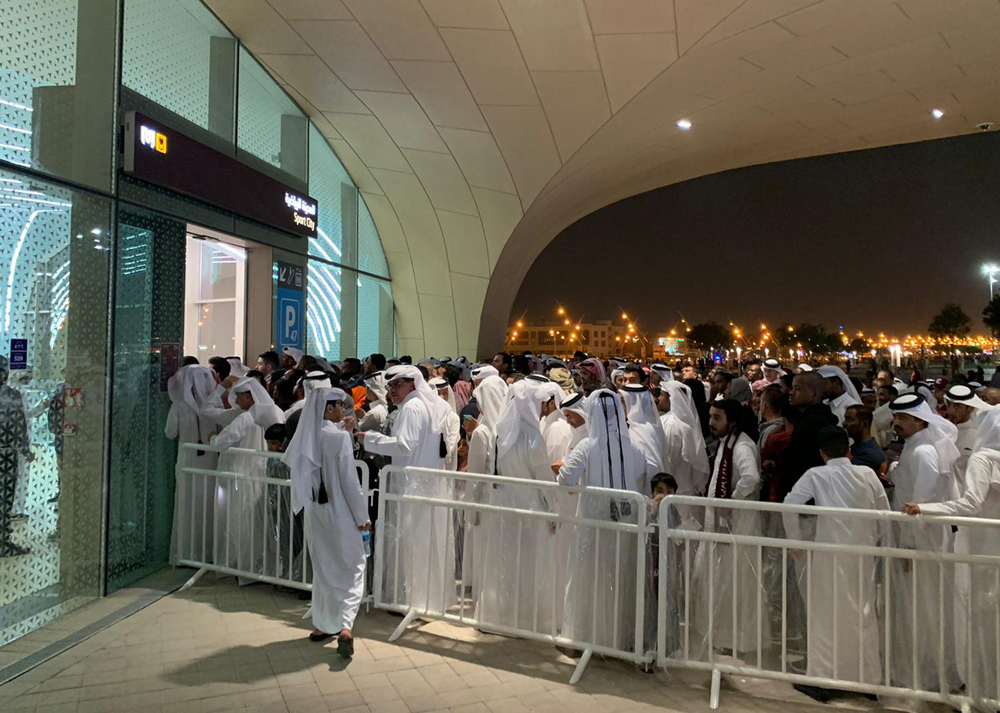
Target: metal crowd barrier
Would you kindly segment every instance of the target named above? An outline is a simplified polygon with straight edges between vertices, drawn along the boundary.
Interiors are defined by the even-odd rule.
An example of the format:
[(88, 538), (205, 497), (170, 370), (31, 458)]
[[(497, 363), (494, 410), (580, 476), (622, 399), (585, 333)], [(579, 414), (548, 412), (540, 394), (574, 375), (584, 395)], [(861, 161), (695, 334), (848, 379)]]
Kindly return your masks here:
[[(659, 543), (657, 662), (660, 667), (711, 671), (710, 707), (718, 708), (721, 673), (775, 680), (796, 684), (943, 703), (967, 712), (974, 707), (1000, 710), (1000, 550), (993, 556), (904, 548), (892, 541), (875, 547), (795, 539), (734, 532), (735, 527), (701, 527), (692, 512), (700, 509), (719, 517), (748, 513), (780, 518), (786, 515), (878, 522), (885, 532), (898, 534), (905, 528), (939, 529), (941, 541), (948, 542), (956, 530), (974, 534), (1000, 530), (1000, 520), (952, 517), (910, 516), (892, 512), (671, 496), (662, 501), (658, 515)], [(864, 680), (864, 627), (858, 626), (858, 670), (838, 671), (837, 663), (845, 645), (847, 626), (837, 620), (841, 602), (855, 594), (853, 580), (849, 585), (838, 576), (838, 561), (858, 559), (857, 601), (872, 599), (863, 579), (870, 575), (876, 583), (876, 597), (865, 604), (876, 608), (879, 631), (879, 674), (875, 682)], [(820, 676), (789, 670), (789, 614), (798, 591), (792, 589), (790, 562), (805, 570), (805, 592), (798, 604), (805, 607), (803, 632), (807, 641), (816, 616), (832, 616), (833, 676)], [(949, 640), (957, 633), (947, 625), (957, 609), (944, 603), (956, 592), (957, 572), (972, 572), (968, 601), (979, 603), (965, 609), (963, 685), (945, 689), (945, 672), (939, 669), (937, 681), (920, 681), (918, 653), (925, 666), (927, 651), (920, 651), (919, 630), (933, 625), (937, 640), (936, 663), (943, 668), (956, 649)], [(732, 616), (733, 639), (735, 643), (739, 609), (748, 597), (756, 597), (755, 645), (751, 651), (717, 651), (712, 638), (730, 634), (718, 631), (717, 619)], [(713, 581), (714, 565), (694, 584), (696, 549), (707, 548), (710, 564), (732, 556), (732, 581)], [(924, 575), (937, 570), (932, 622), (926, 620), (927, 591), (918, 586), (918, 571)], [(770, 642), (763, 634), (773, 611), (780, 627), (780, 658), (768, 652)], [(832, 591), (815, 591), (814, 578), (830, 575), (817, 568), (833, 565)], [(910, 627), (909, 651), (894, 639), (898, 627)], [(707, 604), (708, 632), (698, 631), (700, 608)], [(910, 611), (899, 614), (893, 608), (899, 597), (909, 597)], [(766, 602), (780, 575), (779, 602)], [(870, 573), (861, 572), (862, 557), (877, 564)], [(899, 681), (910, 674), (917, 685), (907, 686)], [(773, 562), (770, 582), (763, 562)], [(857, 609), (859, 626), (867, 610)], [(983, 619), (982, 602), (991, 609)], [(737, 558), (751, 566), (740, 569)], [(818, 555), (822, 564), (813, 566)]]
[[(194, 508), (175, 507), (174, 540), (171, 545), (171, 562), (175, 565), (192, 567), (198, 570), (180, 591), (190, 588), (207, 572), (236, 576), (242, 580), (256, 581), (308, 591), (312, 590), (312, 568), (308, 543), (304, 535), (303, 512), (297, 516), (292, 512), (290, 479), (190, 466), (188, 457), (200, 452), (224, 453), (244, 459), (249, 463), (259, 459), (266, 470), (269, 462), (281, 460), (282, 453), (235, 448), (223, 449), (209, 445), (188, 443), (180, 445), (176, 470), (177, 504), (192, 503)], [(355, 461), (361, 480), (363, 491), (371, 504), (374, 493), (370, 488), (370, 467), (365, 461)], [(366, 592), (366, 601), (370, 601), (370, 592)]]
[[(381, 533), (376, 543), (374, 597), (375, 607), (404, 613), (404, 618), (388, 640), (397, 640), (416, 616), (472, 626), (484, 631), (550, 643), (583, 651), (570, 682), (577, 683), (594, 653), (638, 663), (651, 663), (655, 655), (645, 650), (646, 552), (655, 530), (647, 521), (648, 499), (637, 493), (599, 488), (563, 487), (551, 482), (416, 468), (387, 467), (380, 472), (379, 524)], [(484, 571), (471, 578), (465, 566), (451, 568), (452, 547), (478, 518), (478, 538), (489, 526), (502, 541), (504, 528), (517, 533), (513, 546), (513, 580), (500, 588), (518, 593), (523, 561), (534, 562), (526, 567), (543, 577), (548, 556), (543, 554), (541, 565), (536, 558), (545, 549), (544, 535), (531, 541), (522, 534), (536, 527), (576, 527), (574, 538), (585, 528), (592, 530), (594, 567), (598, 572), (602, 537), (614, 539), (614, 576), (605, 576), (602, 587), (595, 575), (590, 600), (594, 623), (589, 633), (585, 624), (573, 639), (564, 635), (559, 615), (565, 591), (554, 591), (552, 610), (533, 588), (530, 601), (503, 601), (514, 621), (505, 624), (483, 614), (475, 599), (487, 589), (482, 578), (496, 570), (482, 561), (474, 564)], [(559, 497), (599, 497), (621, 504), (621, 511), (631, 510), (633, 522), (583, 518), (546, 510), (490, 504), (501, 493), (509, 493), (531, 491), (550, 502)], [(627, 631), (619, 631), (619, 613), (626, 614), (624, 607), (634, 607), (634, 627)], [(468, 492), (478, 489), (486, 494), (480, 498), (456, 496), (454, 483), (463, 482)], [(631, 573), (621, 566), (626, 552), (635, 552), (635, 571)], [(597, 620), (611, 612), (613, 624), (602, 629)], [(426, 592), (423, 601), (412, 601), (416, 589)], [(605, 554), (612, 553), (605, 540)], [(440, 587), (431, 579), (441, 577)], [(548, 627), (539, 621), (548, 617)], [(628, 591), (634, 585), (634, 599)], [(407, 482), (404, 493), (400, 483)]]

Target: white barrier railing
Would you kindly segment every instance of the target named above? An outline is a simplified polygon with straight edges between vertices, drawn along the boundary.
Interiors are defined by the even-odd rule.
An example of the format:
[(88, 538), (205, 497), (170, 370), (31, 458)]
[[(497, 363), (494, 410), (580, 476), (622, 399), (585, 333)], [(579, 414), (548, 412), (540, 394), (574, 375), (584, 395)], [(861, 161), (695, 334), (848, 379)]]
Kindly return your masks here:
[[(208, 571), (308, 591), (312, 589), (312, 569), (308, 543), (304, 535), (302, 512), (297, 517), (292, 511), (290, 478), (252, 474), (267, 471), (267, 463), (281, 460), (282, 453), (235, 448), (223, 449), (208, 445), (188, 443), (180, 445), (176, 470), (177, 504), (174, 515), (174, 536), (171, 548), (171, 562), (176, 565), (195, 567), (198, 571), (181, 589), (189, 588)], [(196, 453), (225, 453), (240, 459), (241, 472), (188, 465)], [(365, 495), (371, 501), (369, 464), (355, 460)]]
[[(376, 540), (374, 606), (406, 614), (389, 641), (397, 639), (416, 616), (475, 626), (482, 630), (574, 648), (583, 652), (570, 682), (577, 683), (593, 652), (642, 664), (654, 660), (644, 644), (646, 637), (646, 553), (654, 531), (647, 521), (648, 499), (634, 492), (594, 488), (566, 487), (549, 482), (417, 468), (388, 467), (381, 470), (379, 508), (380, 537)], [(575, 541), (576, 563), (590, 573), (586, 580), (592, 590), (578, 601), (567, 600), (566, 606), (576, 613), (569, 637), (561, 613), (564, 593), (573, 589), (554, 586), (546, 577), (559, 571), (559, 554), (555, 534), (565, 527)], [(603, 519), (566, 514), (553, 506), (559, 498), (586, 499), (608, 514), (610, 505), (618, 515)], [(466, 555), (463, 565), (451, 566), (453, 548), (460, 544)], [(478, 549), (481, 560), (469, 566), (469, 553)], [(540, 601), (539, 591), (551, 590), (552, 602)], [(455, 482), (466, 487), (464, 499), (455, 495)], [(481, 538), (476, 547), (469, 545), (470, 538)], [(583, 548), (581, 542), (591, 543), (593, 552)], [(524, 506), (532, 502), (544, 504), (539, 507)], [(495, 618), (490, 611), (505, 611)], [(554, 537), (545, 539), (546, 528)]]
[[(968, 712), (974, 705), (998, 710), (1000, 699), (1000, 556), (946, 552), (956, 527), (969, 533), (1000, 532), (1000, 521), (973, 518), (910, 516), (889, 512), (671, 496), (662, 501), (659, 512), (657, 663), (663, 667), (712, 671), (711, 708), (717, 708), (721, 673), (777, 680), (795, 684), (945, 703)], [(871, 546), (765, 536), (762, 522), (741, 532), (736, 519), (809, 516), (811, 521), (882, 528), (881, 542)], [(749, 597), (756, 600), (755, 620), (750, 621), (752, 650), (736, 650), (739, 613)], [(790, 671), (788, 646), (791, 633), (805, 635), (806, 670)], [(717, 620), (731, 617), (733, 648), (720, 654), (712, 637), (730, 634), (717, 631)], [(780, 658), (774, 659), (767, 636), (772, 611), (780, 623)], [(877, 615), (877, 674), (870, 673), (873, 662), (865, 660), (873, 617)], [(949, 603), (964, 570), (969, 581), (967, 599)], [(912, 543), (914, 531), (925, 544), (921, 550), (895, 546), (894, 537)], [(790, 625), (790, 611), (799, 595), (805, 618)], [(804, 570), (805, 593), (788, 585), (795, 577), (793, 570)], [(856, 652), (858, 670), (837, 670), (841, 658), (851, 659)], [(921, 667), (937, 665), (935, 681), (921, 681)], [(964, 672), (955, 667), (959, 684), (950, 670), (957, 654), (964, 658)], [(769, 600), (780, 577), (780, 606)], [(857, 585), (852, 570), (844, 577), (848, 563), (857, 560)], [(926, 651), (928, 630), (933, 635), (936, 652)], [(708, 526), (701, 527), (694, 512), (703, 509)], [(957, 611), (964, 620), (957, 629), (949, 626)], [(964, 651), (951, 639), (964, 633)], [(857, 621), (837, 621), (844, 613), (857, 617)], [(926, 542), (946, 543), (937, 550)], [(707, 604), (707, 617), (699, 608)]]

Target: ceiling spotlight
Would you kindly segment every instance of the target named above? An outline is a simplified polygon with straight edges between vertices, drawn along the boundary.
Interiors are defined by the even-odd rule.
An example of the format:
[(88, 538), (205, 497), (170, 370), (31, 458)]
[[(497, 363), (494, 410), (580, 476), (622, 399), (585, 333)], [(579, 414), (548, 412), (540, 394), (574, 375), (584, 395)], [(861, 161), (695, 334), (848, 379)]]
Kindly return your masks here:
[(676, 122), (677, 127), (681, 129), (686, 131), (692, 128), (692, 124), (689, 120), (685, 119), (681, 119)]
[(931, 111), (932, 117), (936, 120), (940, 120), (944, 116), (944, 112), (941, 110), (936, 108)]

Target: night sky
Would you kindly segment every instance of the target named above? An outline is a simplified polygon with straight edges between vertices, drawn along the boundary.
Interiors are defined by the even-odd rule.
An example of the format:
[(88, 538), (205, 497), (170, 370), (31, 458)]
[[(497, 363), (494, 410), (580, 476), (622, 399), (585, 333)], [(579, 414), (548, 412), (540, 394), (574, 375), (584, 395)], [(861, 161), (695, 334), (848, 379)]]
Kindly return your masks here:
[(932, 317), (945, 302), (959, 302), (974, 321), (973, 332), (985, 332), (980, 315), (988, 300), (988, 282), (979, 269), (985, 261), (1000, 264), (1000, 131), (922, 143), (750, 167), (704, 177), (632, 197), (591, 214), (563, 231), (539, 257), (525, 278), (514, 305), (512, 321), (524, 313), (530, 322), (553, 318), (557, 298), (575, 319), (618, 318), (620, 305), (648, 331), (670, 329), (682, 313), (689, 323), (713, 320), (755, 330), (761, 321), (773, 326), (785, 321), (822, 323), (828, 328), (900, 336), (925, 332)]

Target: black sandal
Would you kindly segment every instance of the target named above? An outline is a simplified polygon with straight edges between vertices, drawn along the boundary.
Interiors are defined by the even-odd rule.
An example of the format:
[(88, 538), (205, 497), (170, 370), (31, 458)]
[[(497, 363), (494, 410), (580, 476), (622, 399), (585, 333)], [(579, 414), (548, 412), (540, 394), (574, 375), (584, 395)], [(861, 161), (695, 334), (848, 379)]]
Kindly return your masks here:
[(310, 633), (309, 640), (313, 642), (322, 642), (333, 637), (333, 634), (322, 632), (319, 633)]
[(338, 637), (338, 644), (337, 651), (339, 655), (345, 658), (353, 657), (354, 649), (353, 637), (348, 637), (342, 635)]

